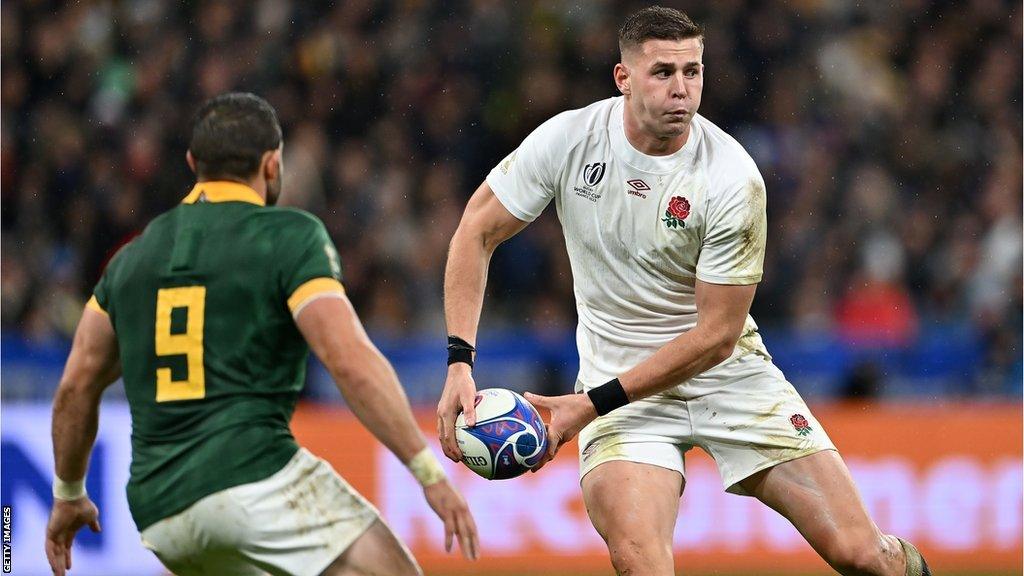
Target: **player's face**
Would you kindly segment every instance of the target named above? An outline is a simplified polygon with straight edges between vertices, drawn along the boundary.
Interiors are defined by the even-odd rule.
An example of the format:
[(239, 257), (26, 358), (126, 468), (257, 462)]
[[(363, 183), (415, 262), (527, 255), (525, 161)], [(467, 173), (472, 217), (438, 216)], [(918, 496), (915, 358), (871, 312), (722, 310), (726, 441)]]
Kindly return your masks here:
[(681, 40), (647, 40), (639, 48), (623, 54), (624, 75), (616, 68), (616, 80), (625, 95), (632, 114), (642, 129), (657, 138), (670, 138), (687, 133), (689, 124), (700, 106), (703, 84), (703, 40), (698, 37)]

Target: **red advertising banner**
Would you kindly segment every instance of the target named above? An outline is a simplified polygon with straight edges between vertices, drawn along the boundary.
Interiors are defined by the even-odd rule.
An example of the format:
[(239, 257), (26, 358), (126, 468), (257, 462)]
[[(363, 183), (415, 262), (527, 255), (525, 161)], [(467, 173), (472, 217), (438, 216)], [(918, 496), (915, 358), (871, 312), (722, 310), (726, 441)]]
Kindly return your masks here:
[[(1022, 416), (1019, 406), (961, 404), (942, 407), (905, 404), (817, 406), (815, 412), (846, 460), (869, 509), (882, 530), (912, 540), (923, 550), (936, 573), (952, 570), (1020, 571), (1022, 563)], [(443, 550), (443, 529), (423, 500), (418, 485), (401, 464), (368, 433), (348, 411), (303, 406), (292, 424), (299, 442), (332, 463), (346, 479), (378, 506), (387, 522), (411, 548), (428, 573), (562, 574), (609, 573), (611, 568), (603, 542), (590, 525), (579, 493), (576, 446), (568, 446), (540, 472), (505, 481), (484, 481), (462, 466), (442, 458), (450, 476), (468, 500), (479, 526), (484, 558), (473, 564)], [(697, 449), (687, 452), (687, 480), (674, 539), (678, 568), (691, 574), (714, 571), (763, 572), (821, 573), (829, 570), (785, 519), (753, 499), (724, 493), (713, 461)], [(421, 413), (420, 422), (429, 439), (435, 437), (433, 414)]]

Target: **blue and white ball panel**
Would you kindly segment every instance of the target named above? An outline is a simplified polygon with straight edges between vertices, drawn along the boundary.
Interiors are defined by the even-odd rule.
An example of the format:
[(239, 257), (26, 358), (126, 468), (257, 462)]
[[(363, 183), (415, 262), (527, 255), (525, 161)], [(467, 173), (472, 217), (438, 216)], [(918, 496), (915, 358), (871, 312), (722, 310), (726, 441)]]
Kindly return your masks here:
[(456, 428), (456, 440), (459, 447), (463, 454), (463, 463), (480, 476), (491, 479), (493, 471), (493, 461), (488, 446), (485, 441), (463, 428)]
[[(475, 400), (476, 421), (477, 425), (512, 412), (516, 408), (516, 404), (520, 401), (524, 404), (529, 404), (522, 396), (510, 390), (497, 388), (479, 390)], [(456, 421), (456, 428), (465, 428), (464, 414), (460, 413)]]
[(456, 439), (464, 456), (463, 462), (472, 470), (487, 479), (506, 479), (518, 476), (534, 466), (542, 457), (547, 447), (546, 432), (542, 419), (534, 407), (519, 394), (506, 389), (486, 389), (479, 392), (476, 399), (477, 426), (466, 427), (464, 417), (460, 414), (456, 422)]

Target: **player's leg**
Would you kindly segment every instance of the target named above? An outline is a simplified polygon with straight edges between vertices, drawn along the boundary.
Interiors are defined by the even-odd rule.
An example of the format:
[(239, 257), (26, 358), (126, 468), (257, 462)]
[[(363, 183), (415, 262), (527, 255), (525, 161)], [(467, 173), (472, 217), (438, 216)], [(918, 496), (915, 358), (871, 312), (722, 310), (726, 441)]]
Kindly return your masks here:
[(321, 573), (324, 576), (422, 576), (422, 572), (408, 550), (384, 523), (378, 520)]
[(894, 536), (883, 534), (871, 519), (857, 491), (847, 468), (836, 450), (827, 450), (783, 463), (757, 473), (739, 483), (744, 491), (760, 500), (790, 520), (811, 545), (835, 570), (845, 575), (912, 576), (928, 574), (926, 566), (917, 551)]
[(678, 512), (679, 499), (685, 483), (683, 454), (689, 447), (691, 430), (686, 403), (679, 399), (658, 395), (625, 406), (590, 423), (579, 433), (581, 483), (584, 499), (591, 521), (608, 546), (613, 565), (620, 575), (673, 575), (672, 537)]
[(683, 476), (677, 471), (648, 464), (613, 459), (596, 467), (582, 479), (584, 501), (592, 523), (607, 544), (613, 565), (618, 574), (634, 576), (649, 575), (669, 575), (674, 574), (672, 544), (672, 537), (678, 512), (679, 498), (684, 486)]
[(620, 576), (673, 575), (672, 537), (678, 510), (679, 499), (684, 483), (682, 475), (677, 471), (653, 465), (619, 460), (601, 463), (583, 477), (582, 484), (584, 501), (592, 523), (607, 544), (614, 568)]
[[(749, 355), (731, 362), (714, 392), (691, 402), (695, 440), (714, 457), (727, 490), (738, 494), (755, 496), (790, 520), (819, 554), (842, 574), (917, 575), (926, 572), (904, 569), (904, 547), (897, 538), (882, 535), (870, 518), (858, 494), (847, 469), (824, 430), (793, 387), (776, 367), (760, 356)], [(910, 559), (919, 558), (915, 551), (910, 553)]]

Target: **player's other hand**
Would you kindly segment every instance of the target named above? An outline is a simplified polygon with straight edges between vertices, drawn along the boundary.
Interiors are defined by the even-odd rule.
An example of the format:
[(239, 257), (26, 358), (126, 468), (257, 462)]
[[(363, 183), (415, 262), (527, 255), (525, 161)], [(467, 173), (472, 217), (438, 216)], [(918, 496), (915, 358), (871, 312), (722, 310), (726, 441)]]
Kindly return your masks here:
[(444, 454), (452, 460), (457, 462), (461, 461), (463, 455), (457, 445), (455, 433), (455, 421), (460, 412), (464, 412), (466, 424), (472, 426), (476, 424), (475, 409), (476, 385), (469, 365), (460, 362), (452, 364), (448, 367), (448, 374), (444, 390), (437, 408), (437, 425), (438, 435)]
[(45, 549), (48, 561), (55, 576), (63, 576), (71, 567), (71, 547), (74, 536), (80, 528), (87, 525), (94, 533), (101, 530), (98, 518), (98, 510), (94, 503), (86, 496), (72, 501), (55, 499), (47, 527)]
[(445, 531), (445, 550), (450, 553), (454, 537), (457, 537), (462, 554), (466, 559), (475, 560), (479, 557), (479, 541), (476, 524), (465, 500), (455, 489), (448, 480), (442, 480), (424, 488), (424, 494), (430, 506), (443, 522)]
[(597, 417), (597, 413), (589, 397), (585, 394), (571, 394), (551, 397), (543, 396), (527, 392), (525, 398), (536, 406), (550, 411), (550, 421), (547, 425), (547, 432), (548, 448), (546, 453), (532, 470), (536, 472), (555, 456), (562, 445), (571, 440), (589, 423)]

